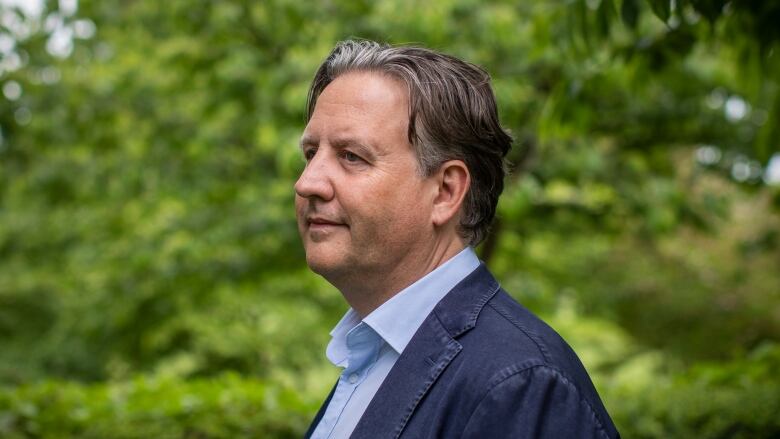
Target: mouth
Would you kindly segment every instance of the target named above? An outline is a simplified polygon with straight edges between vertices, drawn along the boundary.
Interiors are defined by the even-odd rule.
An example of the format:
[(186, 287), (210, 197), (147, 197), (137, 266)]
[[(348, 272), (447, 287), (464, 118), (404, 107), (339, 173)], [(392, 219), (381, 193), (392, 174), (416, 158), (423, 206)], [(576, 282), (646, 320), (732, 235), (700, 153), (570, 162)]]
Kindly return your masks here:
[(327, 230), (332, 229), (338, 227), (346, 227), (347, 225), (339, 222), (324, 218), (318, 217), (307, 217), (306, 222), (310, 230), (314, 231), (317, 230)]

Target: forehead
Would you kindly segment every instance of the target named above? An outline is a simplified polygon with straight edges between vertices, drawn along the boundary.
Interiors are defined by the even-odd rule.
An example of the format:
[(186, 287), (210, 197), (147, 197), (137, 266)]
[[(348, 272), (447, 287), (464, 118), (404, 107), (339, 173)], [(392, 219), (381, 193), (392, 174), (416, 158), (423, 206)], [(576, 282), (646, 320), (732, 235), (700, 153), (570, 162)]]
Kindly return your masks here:
[(318, 142), (340, 138), (355, 138), (374, 146), (380, 146), (388, 142), (408, 141), (407, 136), (409, 113), (409, 103), (407, 89), (401, 81), (376, 72), (349, 72), (338, 77), (326, 87), (320, 95), (308, 124), (303, 135), (302, 143)]

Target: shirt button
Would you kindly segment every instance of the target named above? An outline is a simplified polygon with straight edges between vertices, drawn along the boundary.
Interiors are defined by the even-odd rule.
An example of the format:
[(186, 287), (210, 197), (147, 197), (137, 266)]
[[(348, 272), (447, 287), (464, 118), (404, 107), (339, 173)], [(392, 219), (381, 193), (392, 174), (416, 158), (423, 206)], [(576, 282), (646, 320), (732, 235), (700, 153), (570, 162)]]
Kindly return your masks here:
[(350, 375), (349, 374), (348, 380), (350, 384), (355, 384), (358, 380), (359, 377), (358, 374), (354, 373)]

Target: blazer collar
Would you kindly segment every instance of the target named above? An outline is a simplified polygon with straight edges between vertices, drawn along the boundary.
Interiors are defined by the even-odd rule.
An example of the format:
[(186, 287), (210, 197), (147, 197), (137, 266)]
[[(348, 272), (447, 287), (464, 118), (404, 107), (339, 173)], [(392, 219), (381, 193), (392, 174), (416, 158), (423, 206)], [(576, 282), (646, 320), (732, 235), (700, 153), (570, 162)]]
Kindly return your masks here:
[(351, 438), (397, 438), (403, 430), (418, 404), (427, 393), (440, 375), (460, 351), (462, 347), (455, 338), (473, 328), (480, 312), (489, 299), (499, 290), (499, 284), (482, 264), (454, 287), (436, 306), (417, 331), (378, 390), (353, 432)]
[(474, 327), (480, 312), (489, 299), (493, 297), (499, 288), (499, 284), (483, 263), (452, 289), (439, 303), (433, 310), (443, 326), (454, 339)]

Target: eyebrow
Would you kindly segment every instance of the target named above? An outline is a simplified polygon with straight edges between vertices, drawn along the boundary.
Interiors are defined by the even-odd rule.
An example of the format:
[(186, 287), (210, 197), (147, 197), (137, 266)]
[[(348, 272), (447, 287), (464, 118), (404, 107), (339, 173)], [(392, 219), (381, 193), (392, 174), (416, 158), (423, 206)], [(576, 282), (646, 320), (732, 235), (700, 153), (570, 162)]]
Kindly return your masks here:
[(362, 150), (369, 150), (374, 149), (354, 139), (347, 138), (343, 139), (337, 139), (330, 143), (335, 148), (340, 149), (352, 147), (350, 148), (358, 148)]
[[(340, 150), (348, 148), (352, 148), (365, 155), (367, 160), (374, 158), (378, 155), (382, 155), (375, 148), (360, 142), (352, 138), (344, 138), (340, 139), (336, 139), (331, 142), (331, 146), (335, 149)], [(305, 136), (301, 138), (299, 145), (301, 149), (308, 147), (317, 147), (319, 144), (319, 139), (313, 136)]]
[(319, 142), (315, 137), (311, 136), (303, 136), (300, 141), (298, 146), (302, 149), (307, 146), (317, 146)]

